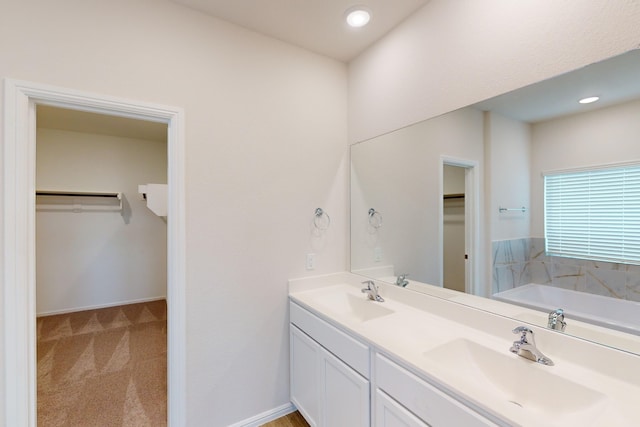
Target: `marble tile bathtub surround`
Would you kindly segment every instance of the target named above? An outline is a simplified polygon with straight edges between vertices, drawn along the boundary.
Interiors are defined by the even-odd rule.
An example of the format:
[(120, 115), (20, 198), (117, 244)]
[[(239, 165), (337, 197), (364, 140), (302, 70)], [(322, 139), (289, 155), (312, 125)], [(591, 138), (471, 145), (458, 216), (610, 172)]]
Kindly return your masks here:
[(640, 266), (615, 263), (549, 256), (545, 254), (544, 238), (534, 237), (492, 242), (493, 264), (493, 278), (492, 289), (493, 293), (500, 292), (530, 283), (542, 284), (560, 287), (566, 289), (634, 301), (640, 301)]
[(521, 238), (523, 239), (518, 239), (499, 241), (494, 241), (492, 246), (494, 265), (501, 265), (510, 264), (529, 261), (530, 257), (530, 247), (529, 238)]
[(528, 273), (528, 266), (526, 262), (519, 262), (510, 264), (496, 265), (493, 269), (493, 292), (500, 292), (508, 290), (518, 286), (532, 282)]
[(612, 297), (620, 299), (626, 299), (627, 295), (626, 288), (627, 278), (627, 274), (624, 270), (608, 269), (586, 269), (584, 285), (585, 286), (584, 291), (589, 293)]
[(494, 293), (511, 289), (517, 286), (523, 285), (531, 282), (532, 280), (529, 273), (528, 264), (531, 255), (529, 238), (518, 239), (492, 242), (493, 266), (493, 275), (492, 292)]
[(552, 269), (551, 272), (552, 278), (551, 285), (570, 290), (579, 291), (586, 291), (585, 280), (585, 274), (582, 266), (580, 265), (570, 264), (562, 262), (552, 262), (550, 265)]
[(628, 271), (626, 279), (626, 294), (628, 300), (636, 301), (640, 301), (640, 272), (634, 271)]

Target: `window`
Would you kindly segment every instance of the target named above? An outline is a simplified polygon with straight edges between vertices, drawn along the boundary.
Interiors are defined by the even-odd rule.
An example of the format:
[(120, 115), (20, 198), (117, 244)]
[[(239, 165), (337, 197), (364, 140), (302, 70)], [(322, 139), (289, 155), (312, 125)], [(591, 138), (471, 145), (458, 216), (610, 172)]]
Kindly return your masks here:
[(546, 250), (547, 255), (631, 264), (640, 264), (640, 164), (628, 164), (601, 168), (544, 174), (544, 213)]

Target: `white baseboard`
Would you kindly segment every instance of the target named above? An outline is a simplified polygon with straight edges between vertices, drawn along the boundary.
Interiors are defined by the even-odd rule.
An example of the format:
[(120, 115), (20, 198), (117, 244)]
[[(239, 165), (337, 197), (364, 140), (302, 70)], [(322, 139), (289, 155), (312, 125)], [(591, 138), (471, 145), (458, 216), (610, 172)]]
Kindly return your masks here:
[(262, 413), (250, 418), (240, 422), (233, 424), (228, 427), (259, 427), (269, 422), (279, 418), (287, 415), (295, 411), (296, 407), (291, 403), (289, 403), (273, 409)]
[(96, 309), (106, 308), (116, 306), (132, 304), (148, 302), (167, 299), (167, 296), (159, 296), (155, 297), (132, 300), (111, 303), (103, 304), (81, 307), (77, 307), (58, 310), (47, 311), (43, 312), (37, 312), (36, 315), (37, 317), (54, 315), (59, 314), (63, 314)]

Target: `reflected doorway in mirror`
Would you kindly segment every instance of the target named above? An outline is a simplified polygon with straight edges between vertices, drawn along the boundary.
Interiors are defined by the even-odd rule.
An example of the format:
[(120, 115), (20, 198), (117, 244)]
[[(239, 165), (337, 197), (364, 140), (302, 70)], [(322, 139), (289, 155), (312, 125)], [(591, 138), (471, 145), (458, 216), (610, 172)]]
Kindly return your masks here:
[(442, 287), (453, 290), (478, 295), (483, 295), (481, 291), (475, 288), (474, 278), (478, 277), (476, 264), (474, 255), (477, 242), (477, 207), (476, 200), (478, 200), (477, 167), (477, 162), (442, 156), (441, 161), (441, 187), (439, 232), (440, 236), (440, 274)]

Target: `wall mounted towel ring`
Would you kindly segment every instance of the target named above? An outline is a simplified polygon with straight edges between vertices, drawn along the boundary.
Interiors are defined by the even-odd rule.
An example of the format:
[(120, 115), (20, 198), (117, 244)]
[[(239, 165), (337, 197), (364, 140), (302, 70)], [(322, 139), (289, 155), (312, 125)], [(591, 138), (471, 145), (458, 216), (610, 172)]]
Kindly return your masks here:
[(369, 223), (373, 228), (377, 229), (381, 227), (382, 225), (382, 217), (380, 213), (373, 208), (370, 208), (368, 212), (369, 220), (368, 218)]
[(313, 221), (315, 228), (320, 231), (324, 231), (328, 229), (331, 221), (329, 215), (321, 208), (317, 208), (315, 211), (315, 215)]

